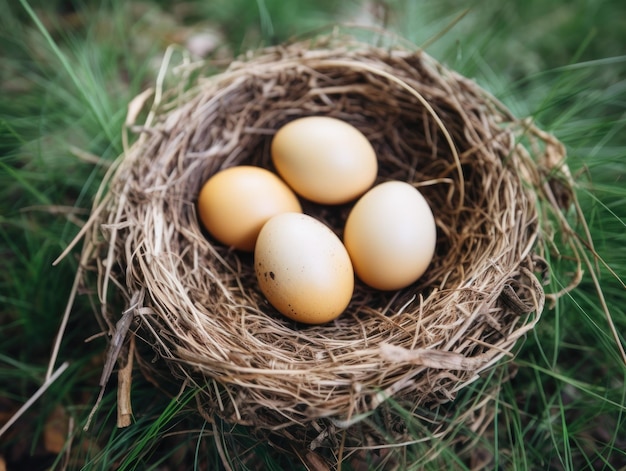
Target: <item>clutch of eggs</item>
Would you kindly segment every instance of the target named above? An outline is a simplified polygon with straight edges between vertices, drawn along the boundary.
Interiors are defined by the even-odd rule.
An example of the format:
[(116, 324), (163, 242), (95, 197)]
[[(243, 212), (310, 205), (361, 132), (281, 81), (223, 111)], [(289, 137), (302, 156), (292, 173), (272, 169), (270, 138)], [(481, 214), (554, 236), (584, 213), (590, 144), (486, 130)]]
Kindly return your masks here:
[[(368, 139), (355, 127), (338, 119), (317, 116), (295, 119), (278, 130), (271, 143), (271, 159), (280, 177), (264, 168), (244, 165), (219, 171), (206, 181), (200, 192), (197, 205), (200, 221), (210, 235), (223, 244), (242, 251), (253, 252), (256, 277), (261, 291), (272, 306), (286, 317), (304, 324), (323, 324), (336, 318), (346, 309), (353, 295), (355, 275), (365, 284), (378, 290), (395, 290), (408, 286), (422, 276), (432, 260), (436, 243), (436, 227), (433, 214), (427, 202), (418, 190), (407, 182), (391, 181), (372, 186), (377, 178), (377, 157)], [(325, 224), (303, 213), (298, 196), (319, 204), (336, 205), (355, 201), (345, 222), (343, 241)]]

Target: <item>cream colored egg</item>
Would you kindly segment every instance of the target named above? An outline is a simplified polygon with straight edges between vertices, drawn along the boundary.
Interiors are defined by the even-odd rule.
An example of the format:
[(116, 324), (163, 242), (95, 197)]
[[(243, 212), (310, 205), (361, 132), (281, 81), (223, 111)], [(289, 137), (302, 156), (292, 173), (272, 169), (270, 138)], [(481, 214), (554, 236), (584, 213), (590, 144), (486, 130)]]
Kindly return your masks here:
[(436, 226), (434, 216), (427, 202), (418, 190), (406, 182), (390, 181), (378, 185), (371, 189), (356, 202), (346, 221), (343, 240), (352, 261), (356, 275), (365, 283), (374, 288), (382, 290), (393, 290), (405, 287), (420, 278), (429, 266), (434, 254), (436, 243)]
[(209, 233), (223, 244), (245, 251), (253, 251), (258, 234), (265, 223), (274, 215), (286, 212), (301, 212), (301, 205), (296, 195), (277, 175), (263, 168), (252, 166), (236, 166), (217, 172), (204, 184), (199, 194), (197, 206), (200, 220)]
[(376, 179), (378, 167), (376, 154), (370, 142), (357, 128), (346, 122), (330, 117), (315, 116), (297, 119), (285, 125), (278, 130), (272, 141), (271, 148), (272, 161), (277, 171), (295, 192), (307, 199), (320, 204), (342, 204), (355, 199), (369, 189)]
[(322, 324), (337, 318), (346, 308), (351, 300), (354, 288), (354, 274), (350, 258), (340, 239), (324, 224), (308, 215), (296, 213), (285, 213), (271, 218), (263, 227), (258, 237), (254, 255), (255, 271), (260, 288), (266, 298), (280, 313), (293, 320), (308, 324)]

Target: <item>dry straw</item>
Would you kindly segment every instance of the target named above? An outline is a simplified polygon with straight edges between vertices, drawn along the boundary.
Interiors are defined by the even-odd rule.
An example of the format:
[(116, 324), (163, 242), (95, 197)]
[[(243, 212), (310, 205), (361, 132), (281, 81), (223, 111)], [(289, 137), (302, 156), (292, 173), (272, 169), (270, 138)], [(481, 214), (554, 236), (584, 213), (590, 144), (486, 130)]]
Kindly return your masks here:
[[(397, 416), (384, 423), (388, 431), (368, 434), (372, 445), (409, 439), (391, 402), (413, 413), (453, 400), (460, 390), (513, 354), (515, 345), (536, 325), (546, 300), (542, 285), (546, 273), (538, 240), (550, 231), (538, 207), (556, 212), (571, 193), (562, 145), (527, 122), (520, 121), (475, 83), (439, 64), (425, 53), (400, 47), (376, 47), (334, 36), (262, 50), (233, 63), (223, 72), (201, 79), (183, 93), (171, 88), (158, 97), (144, 126), (133, 126), (139, 137), (114, 166), (98, 196), (90, 225), (85, 228), (84, 283), (91, 283), (96, 272), (100, 320), (112, 343), (103, 385), (119, 359), (121, 368), (120, 421), (125, 425), (130, 414), (127, 383), (133, 358), (149, 378), (196, 389), (200, 413), (311, 447), (363, 444), (363, 422), (374, 411)], [(311, 115), (333, 116), (353, 124), (369, 138), (379, 157), (379, 181), (399, 179), (417, 186), (431, 205), (436, 217), (439, 244), (432, 264), (421, 280), (397, 292), (377, 292), (358, 283), (351, 305), (337, 321), (321, 326), (299, 326), (275, 313), (256, 285), (251, 256), (234, 251), (207, 238), (197, 220), (195, 199), (203, 182), (219, 169), (243, 163), (271, 168), (269, 147), (274, 131), (292, 119)], [(330, 208), (305, 203), (305, 211), (325, 221), (340, 234), (349, 206)], [(478, 432), (489, 417), (483, 400), (473, 410), (453, 412)], [(431, 419), (433, 436), (446, 432), (445, 418)]]

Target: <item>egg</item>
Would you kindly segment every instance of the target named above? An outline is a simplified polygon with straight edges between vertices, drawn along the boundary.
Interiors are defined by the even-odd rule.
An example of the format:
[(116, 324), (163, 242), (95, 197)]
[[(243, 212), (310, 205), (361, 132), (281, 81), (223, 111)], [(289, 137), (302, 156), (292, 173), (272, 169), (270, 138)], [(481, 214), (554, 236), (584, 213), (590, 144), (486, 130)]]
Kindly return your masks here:
[(339, 237), (327, 226), (309, 215), (297, 213), (285, 213), (273, 217), (264, 225), (258, 237), (254, 253), (254, 263), (256, 275), (260, 289), (270, 304), (286, 317), (305, 324), (322, 324), (337, 318), (347, 307), (352, 297), (354, 288), (354, 273), (349, 256)]
[(421, 277), (428, 267), (434, 255), (437, 237), (435, 220), (431, 208), (421, 193), (409, 183), (398, 181), (389, 181), (373, 187), (355, 203), (346, 220), (343, 237), (343, 241), (352, 261), (355, 272), (358, 278), (371, 287), (381, 290), (396, 290), (407, 286)]
[(198, 198), (197, 207), (200, 220), (208, 232), (221, 243), (245, 251), (253, 251), (257, 237), (262, 227), (271, 217), (284, 212), (301, 212), (302, 208), (296, 194), (277, 175), (266, 169), (259, 167), (242, 165), (229, 168), (218, 172), (208, 179), (201, 189)]
[(276, 170), (295, 192), (306, 199), (321, 204), (335, 205), (352, 201), (369, 189), (375, 181), (378, 168), (376, 153), (368, 139), (357, 128), (346, 122), (331, 117), (313, 116), (294, 120), (283, 126), (276, 133), (271, 144), (271, 157)]

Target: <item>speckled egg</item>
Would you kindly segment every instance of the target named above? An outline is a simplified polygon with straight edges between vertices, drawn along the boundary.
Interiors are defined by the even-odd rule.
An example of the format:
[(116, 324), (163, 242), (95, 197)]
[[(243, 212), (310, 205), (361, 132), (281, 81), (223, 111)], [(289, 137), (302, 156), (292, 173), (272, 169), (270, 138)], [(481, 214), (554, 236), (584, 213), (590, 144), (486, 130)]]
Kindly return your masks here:
[(354, 286), (354, 274), (350, 258), (339, 237), (327, 226), (313, 217), (298, 213), (285, 213), (273, 217), (264, 225), (258, 237), (254, 253), (254, 263), (256, 275), (260, 288), (268, 301), (283, 315), (295, 321), (307, 324), (322, 324), (337, 318), (347, 307), (353, 294)]

